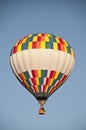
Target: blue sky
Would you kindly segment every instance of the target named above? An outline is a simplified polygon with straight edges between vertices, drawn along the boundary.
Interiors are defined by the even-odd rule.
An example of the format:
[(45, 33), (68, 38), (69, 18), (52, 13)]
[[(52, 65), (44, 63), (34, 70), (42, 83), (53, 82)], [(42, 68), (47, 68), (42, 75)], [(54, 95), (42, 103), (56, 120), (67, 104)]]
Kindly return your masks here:
[[(14, 0), (16, 1), (10, 0), (1, 0), (0, 3), (0, 46), (1, 44), (0, 51), (0, 58), (1, 56), (0, 69), (1, 74), (0, 83), (1, 81), (0, 90), (0, 130), (20, 130), (18, 129), (25, 130), (34, 130), (38, 129), (45, 130), (43, 129), (58, 130), (75, 130), (77, 129), (82, 130), (86, 130), (86, 82), (85, 84), (86, 76), (85, 77), (86, 69), (86, 53), (85, 55), (86, 49), (86, 0)], [(33, 33), (37, 33), (42, 32), (51, 33), (57, 35), (59, 35), (69, 42), (73, 48), (75, 52), (75, 57), (76, 63), (73, 71), (70, 77), (63, 86), (50, 97), (45, 105), (46, 113), (43, 117), (38, 115), (39, 104), (35, 99), (17, 80), (13, 74), (10, 67), (9, 58), (11, 49), (17, 40), (28, 34)]]

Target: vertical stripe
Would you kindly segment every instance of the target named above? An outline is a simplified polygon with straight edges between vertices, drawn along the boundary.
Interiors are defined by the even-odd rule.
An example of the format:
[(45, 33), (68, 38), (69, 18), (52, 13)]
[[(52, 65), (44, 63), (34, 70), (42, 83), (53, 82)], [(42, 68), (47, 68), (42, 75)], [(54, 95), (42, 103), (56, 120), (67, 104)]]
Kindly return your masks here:
[(35, 92), (38, 92), (36, 85), (33, 85), (32, 87)]
[(40, 77), (42, 78), (39, 78), (39, 85), (43, 85), (44, 81), (44, 78)]
[(65, 49), (64, 50), (64, 45), (63, 44), (59, 45), (61, 46), (61, 50), (64, 51)]
[(33, 50), (35, 48), (37, 48), (36, 45), (37, 42), (32, 42), (32, 46)]
[(32, 42), (29, 42), (28, 45), (28, 49), (32, 49)]
[(45, 92), (46, 93), (48, 89), (48, 87), (50, 86), (46, 85), (44, 93)]
[(61, 82), (63, 82), (67, 79), (67, 75), (64, 74), (61, 80)]
[(45, 38), (46, 43), (47, 42), (49, 42), (49, 37), (47, 35)]
[(31, 72), (32, 72), (33, 77), (38, 77), (38, 75), (36, 70), (32, 70)]
[(37, 41), (37, 38), (39, 37), (35, 36), (34, 35), (33, 41)]
[(38, 83), (36, 83), (36, 79), (35, 78), (31, 78), (31, 80), (34, 86), (35, 85)]
[(71, 53), (70, 47), (68, 45), (67, 47), (67, 52), (70, 53)]
[(19, 73), (21, 74), (18, 74), (22, 81), (24, 81), (26, 79), (23, 73)]
[(24, 50), (28, 49), (28, 43), (25, 43), (24, 45), (23, 43), (21, 49)]
[(30, 77), (29, 73), (28, 72), (28, 71), (24, 72), (23, 72), (26, 78), (29, 79)]
[(49, 78), (50, 76), (50, 78), (54, 78), (56, 74), (56, 71), (51, 71), (50, 74)]
[(57, 86), (55, 86), (52, 88), (51, 89), (49, 92), (51, 95), (55, 90), (56, 92), (56, 89), (60, 86), (61, 82), (59, 80), (56, 85)]
[(61, 50), (61, 44), (58, 43), (58, 50)]
[(71, 54), (74, 58), (74, 52), (72, 48), (70, 48), (71, 52)]
[(59, 72), (56, 72), (55, 77), (56, 80), (59, 74)]
[(36, 43), (36, 48), (41, 48), (41, 43), (42, 42), (38, 41)]
[(40, 44), (41, 42), (41, 48), (45, 48), (45, 41), (41, 41)]
[(16, 53), (17, 51), (17, 46), (14, 46), (13, 51), (12, 49), (12, 54)]
[(36, 71), (38, 72), (38, 77), (41, 77), (41, 70)]
[(56, 50), (58, 49), (57, 44), (56, 42), (53, 42), (53, 49)]
[(64, 42), (62, 38), (59, 38), (60, 43), (63, 44), (64, 44)]
[(37, 41), (41, 41), (41, 36), (38, 36), (37, 39)]
[(32, 85), (29, 79), (26, 79), (27, 84), (31, 87)]
[(36, 78), (36, 85), (39, 85), (39, 78)]
[(31, 87), (30, 88), (26, 81), (23, 82), (24, 87), (28, 90), (34, 95), (34, 92)]
[(20, 43), (18, 46), (18, 52), (22, 50), (21, 49), (22, 45)]
[(55, 36), (57, 37), (55, 38), (57, 43), (60, 43), (59, 37)]
[(64, 74), (60, 72), (57, 78), (59, 81), (63, 75)]

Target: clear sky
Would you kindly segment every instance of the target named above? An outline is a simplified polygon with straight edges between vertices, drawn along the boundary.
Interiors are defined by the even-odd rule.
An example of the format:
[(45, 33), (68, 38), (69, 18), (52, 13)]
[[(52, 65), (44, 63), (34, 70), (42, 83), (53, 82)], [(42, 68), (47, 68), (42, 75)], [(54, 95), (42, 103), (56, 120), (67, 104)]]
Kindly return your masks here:
[[(1, 59), (0, 66), (0, 72), (1, 76), (0, 81), (0, 130), (20, 130), (18, 129), (25, 130), (52, 130), (75, 130), (77, 129), (82, 130), (86, 130), (86, 81), (85, 83), (86, 77), (85, 75), (86, 71), (86, 53), (85, 55), (86, 49), (86, 0), (1, 0), (0, 3), (0, 46), (1, 44), (0, 51), (0, 55)], [(17, 40), (28, 34), (33, 33), (37, 33), (42, 32), (51, 33), (57, 35), (59, 35), (69, 42), (73, 48), (75, 52), (75, 56), (76, 62), (74, 69), (70, 77), (63, 86), (56, 91), (48, 100), (45, 106), (47, 113), (43, 116), (38, 115), (39, 104), (35, 99), (17, 80), (13, 74), (10, 67), (9, 58), (11, 49)]]

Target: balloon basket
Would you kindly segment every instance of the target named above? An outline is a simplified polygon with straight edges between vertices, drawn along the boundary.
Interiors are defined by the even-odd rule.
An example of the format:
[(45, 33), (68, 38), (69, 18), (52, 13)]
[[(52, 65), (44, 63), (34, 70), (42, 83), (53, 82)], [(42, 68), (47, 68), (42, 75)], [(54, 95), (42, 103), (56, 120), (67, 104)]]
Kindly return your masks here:
[(44, 115), (46, 111), (45, 112), (44, 107), (40, 107), (39, 111), (39, 115)]

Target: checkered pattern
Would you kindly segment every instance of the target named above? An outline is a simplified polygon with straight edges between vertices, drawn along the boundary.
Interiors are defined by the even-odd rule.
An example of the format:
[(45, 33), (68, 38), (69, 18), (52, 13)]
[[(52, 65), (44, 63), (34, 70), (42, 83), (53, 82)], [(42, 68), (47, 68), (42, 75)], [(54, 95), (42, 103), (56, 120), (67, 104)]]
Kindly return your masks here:
[(27, 86), (27, 89), (29, 84), (30, 88), (29, 87), (30, 91), (33, 91), (31, 92), (36, 93), (40, 95), (40, 93), (43, 93), (43, 95), (47, 93), (49, 95), (50, 95), (63, 83), (66, 79), (67, 77), (68, 76), (60, 72), (55, 71), (41, 70), (32, 70), (31, 72), (25, 71), (27, 72), (20, 73), (19, 76), (23, 82), (24, 85)]
[(63, 51), (68, 53), (72, 55), (73, 56), (74, 56), (74, 52), (70, 45), (69, 46), (68, 42), (61, 38), (61, 37), (50, 34), (40, 33), (36, 33), (38, 34), (32, 34), (25, 37), (18, 41), (15, 45), (12, 50), (11, 55), (20, 51), (34, 49), (51, 49)]
[[(36, 33), (38, 34), (31, 34), (19, 40), (14, 46), (11, 52), (10, 57), (10, 61), (13, 71), (18, 79), (25, 88), (34, 95), (37, 99), (41, 97), (41, 99), (46, 98), (47, 98), (59, 88), (65, 81), (69, 76), (72, 70), (74, 63), (74, 52), (70, 45), (69, 45), (67, 41), (66, 41), (62, 38), (61, 37), (50, 34), (40, 33)], [(50, 64), (52, 60), (52, 65), (50, 65)], [(25, 51), (26, 50), (28, 51)]]

